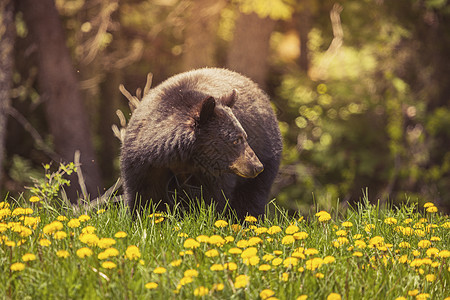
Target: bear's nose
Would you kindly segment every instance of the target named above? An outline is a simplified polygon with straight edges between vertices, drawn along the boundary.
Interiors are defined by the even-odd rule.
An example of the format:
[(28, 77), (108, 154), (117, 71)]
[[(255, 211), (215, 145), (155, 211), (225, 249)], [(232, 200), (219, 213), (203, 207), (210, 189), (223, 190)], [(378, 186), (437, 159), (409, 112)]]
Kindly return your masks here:
[(261, 173), (264, 169), (263, 165), (261, 163), (257, 165), (254, 168), (254, 170), (255, 176)]

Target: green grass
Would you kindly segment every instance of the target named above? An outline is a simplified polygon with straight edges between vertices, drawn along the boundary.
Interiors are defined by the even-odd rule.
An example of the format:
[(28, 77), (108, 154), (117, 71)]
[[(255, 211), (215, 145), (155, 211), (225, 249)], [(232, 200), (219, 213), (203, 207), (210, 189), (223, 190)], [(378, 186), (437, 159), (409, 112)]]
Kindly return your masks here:
[[(292, 217), (279, 209), (264, 220), (249, 220), (239, 224), (216, 213), (209, 207), (199, 207), (195, 212), (182, 215), (175, 211), (160, 216), (147, 213), (140, 219), (133, 221), (125, 208), (119, 205), (84, 213), (85, 218), (71, 210), (58, 211), (39, 202), (19, 201), (10, 205), (0, 201), (0, 298), (29, 299), (189, 299), (193, 298), (220, 299), (283, 299), (293, 299), (305, 295), (310, 299), (339, 299), (338, 295), (343, 299), (427, 299), (443, 299), (450, 296), (450, 271), (448, 253), (450, 242), (450, 218), (439, 212), (431, 212), (409, 205), (397, 209), (374, 206), (366, 202), (356, 208), (320, 216)], [(118, 255), (105, 258), (104, 247), (112, 247), (118, 250)], [(88, 248), (92, 254), (83, 258), (78, 256), (80, 248)], [(128, 234), (123, 238), (114, 237), (119, 230)], [(63, 258), (58, 256), (64, 249), (69, 257)], [(351, 227), (342, 226), (344, 221), (351, 222)], [(138, 251), (132, 252), (131, 246), (136, 246)], [(51, 245), (43, 244), (47, 239)], [(18, 207), (33, 209), (27, 211)]]

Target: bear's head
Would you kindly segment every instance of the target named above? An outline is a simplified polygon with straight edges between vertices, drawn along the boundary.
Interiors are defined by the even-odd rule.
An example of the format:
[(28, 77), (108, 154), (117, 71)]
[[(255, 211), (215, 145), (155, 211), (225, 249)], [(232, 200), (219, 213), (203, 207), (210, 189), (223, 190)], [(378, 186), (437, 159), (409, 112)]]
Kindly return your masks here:
[(234, 89), (230, 94), (217, 99), (213, 97), (205, 97), (200, 106), (200, 112), (197, 119), (196, 136), (192, 154), (194, 162), (202, 171), (214, 176), (218, 176), (223, 173), (234, 173), (239, 176), (246, 178), (254, 178), (264, 170), (264, 167), (247, 141), (247, 134), (239, 121), (234, 114), (231, 109), (236, 101), (237, 93)]

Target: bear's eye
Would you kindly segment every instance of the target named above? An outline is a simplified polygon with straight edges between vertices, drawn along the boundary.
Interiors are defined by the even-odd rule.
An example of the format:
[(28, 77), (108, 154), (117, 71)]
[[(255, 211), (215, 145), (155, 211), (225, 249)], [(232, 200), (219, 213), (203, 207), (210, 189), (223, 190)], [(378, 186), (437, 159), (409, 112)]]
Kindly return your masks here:
[(234, 146), (235, 145), (243, 143), (244, 139), (242, 136), (239, 136), (238, 138), (233, 141)]

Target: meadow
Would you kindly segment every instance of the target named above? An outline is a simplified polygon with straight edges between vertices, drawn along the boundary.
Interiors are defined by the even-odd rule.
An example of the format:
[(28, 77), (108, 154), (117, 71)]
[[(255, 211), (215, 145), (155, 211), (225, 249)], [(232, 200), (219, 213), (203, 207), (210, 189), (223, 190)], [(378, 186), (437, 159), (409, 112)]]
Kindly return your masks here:
[(71, 209), (56, 208), (36, 195), (26, 199), (0, 201), (0, 298), (10, 299), (265, 299), (450, 299), (450, 218), (438, 210), (431, 201), (419, 206), (411, 203), (400, 207), (382, 207), (369, 203), (367, 197), (356, 207), (343, 210), (337, 208), (329, 212), (317, 209), (317, 213), (306, 216), (291, 216), (271, 203), (275, 211), (263, 220), (248, 216), (242, 223), (214, 212), (214, 208), (202, 206), (195, 208), (193, 212), (181, 214), (178, 210), (163, 213), (148, 211), (134, 221), (123, 205), (114, 205), (82, 212)]

